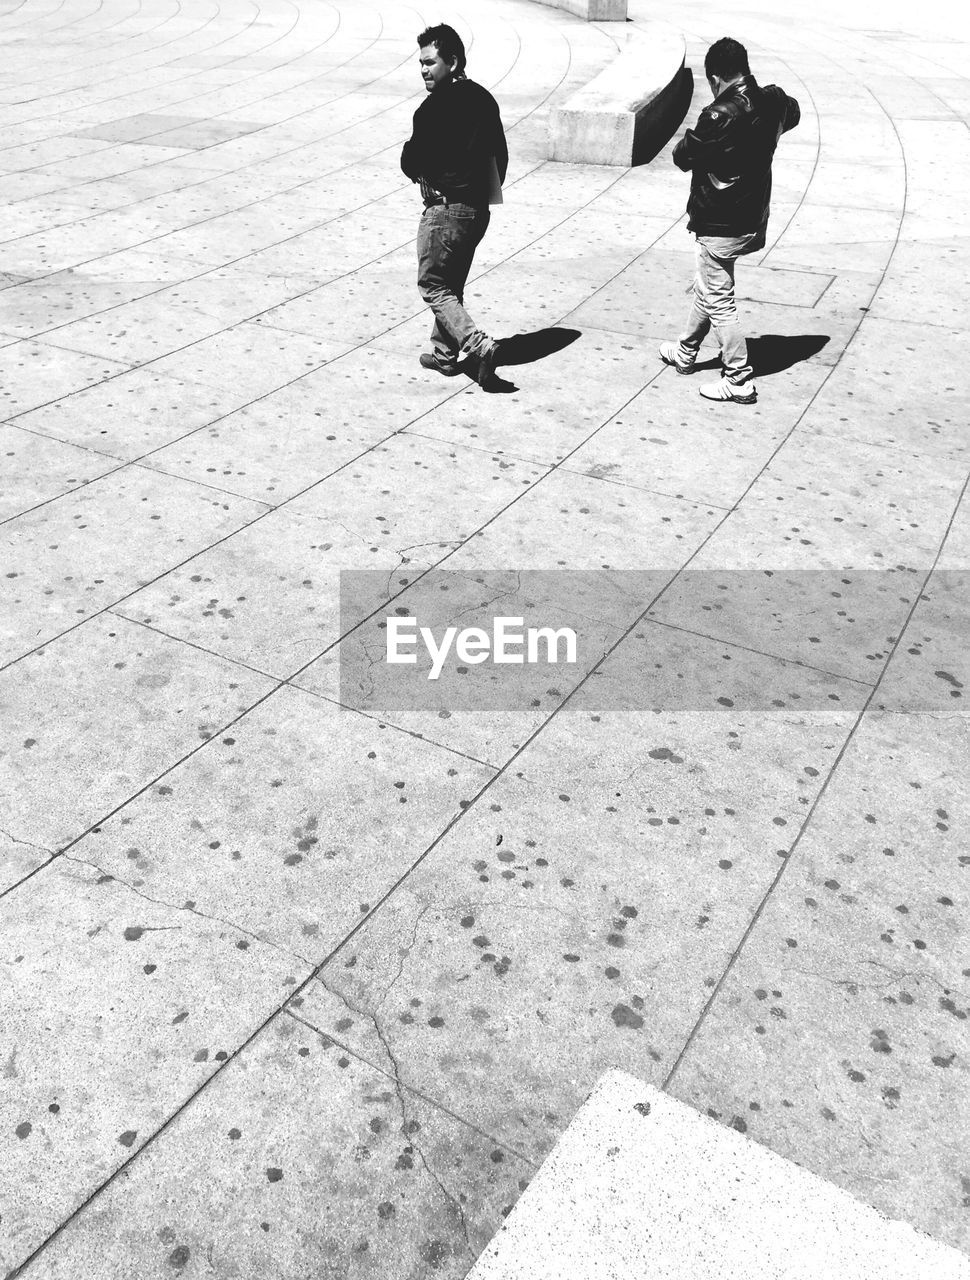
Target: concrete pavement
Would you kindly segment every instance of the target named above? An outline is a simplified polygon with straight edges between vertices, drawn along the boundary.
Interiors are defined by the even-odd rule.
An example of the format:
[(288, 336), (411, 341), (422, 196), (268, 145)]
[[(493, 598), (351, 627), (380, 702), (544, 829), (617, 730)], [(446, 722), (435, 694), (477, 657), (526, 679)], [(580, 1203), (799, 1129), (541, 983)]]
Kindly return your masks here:
[[(764, 5), (740, 12), (705, 1), (681, 15), (696, 81), (707, 43), (728, 31), (748, 44), (755, 74), (801, 99), (803, 124), (780, 144), (767, 249), (739, 268), (739, 292), (759, 364), (757, 406), (710, 405), (655, 357), (681, 323), (691, 271), (685, 180), (664, 154), (636, 171), (546, 163), (545, 115), (616, 55), (611, 30), (522, 0), (437, 15), (385, 2), (3, 0), (0, 111), (3, 618), (0, 875), (3, 921), (0, 1261), (23, 1276), (464, 1276), (603, 1070), (626, 1069), (938, 1239), (968, 1250), (967, 684), (968, 455), (968, 28), (951, 7), (821, 6), (794, 25)], [(493, 714), (339, 707), (340, 570), (373, 570), (401, 610), (432, 569), (575, 570), (608, 584), (596, 604), (602, 662)], [(439, 15), (469, 36), (469, 68), (500, 100), (513, 155), (505, 199), (479, 252), (468, 303), (496, 335), (563, 327), (580, 335), (549, 357), (503, 370), (518, 390), (488, 396), (466, 379), (437, 380), (416, 365), (429, 325), (414, 289), (415, 192), (396, 166), (419, 97), (414, 35)], [(624, 596), (622, 573), (656, 573), (653, 594)], [(634, 20), (671, 18), (654, 3), (630, 6)]]

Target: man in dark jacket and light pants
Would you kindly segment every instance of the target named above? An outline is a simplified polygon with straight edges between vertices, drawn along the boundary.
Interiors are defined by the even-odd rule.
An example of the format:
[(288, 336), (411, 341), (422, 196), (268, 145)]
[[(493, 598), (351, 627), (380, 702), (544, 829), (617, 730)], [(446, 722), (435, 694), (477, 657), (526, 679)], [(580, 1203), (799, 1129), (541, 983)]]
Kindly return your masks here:
[(425, 205), (418, 231), (418, 285), (422, 298), (436, 315), (431, 337), (432, 352), (420, 355), (421, 366), (450, 377), (457, 372), (460, 353), (471, 356), (478, 381), (485, 389), (494, 388), (498, 344), (478, 327), (463, 306), (463, 292), (476, 249), (490, 222), (489, 202), (496, 200), (507, 171), (508, 153), (498, 106), (488, 91), (465, 76), (465, 50), (457, 31), (442, 23), (418, 35), (420, 69), (428, 95), (414, 115), (412, 136), (402, 149), (401, 168), (406, 175), (419, 184)]
[(678, 343), (664, 343), (660, 349), (661, 359), (682, 374), (690, 373), (702, 342), (712, 326), (720, 346), (723, 374), (719, 382), (702, 386), (699, 392), (708, 399), (748, 404), (757, 400), (745, 339), (738, 324), (734, 280), (735, 261), (741, 255), (763, 249), (770, 205), (772, 159), (780, 135), (798, 125), (800, 114), (798, 102), (773, 85), (760, 89), (750, 72), (747, 51), (738, 41), (725, 37), (711, 46), (705, 58), (705, 71), (714, 99), (675, 148), (672, 158), (679, 168), (692, 173), (688, 228), (696, 237), (696, 273), (691, 307), (685, 331)]

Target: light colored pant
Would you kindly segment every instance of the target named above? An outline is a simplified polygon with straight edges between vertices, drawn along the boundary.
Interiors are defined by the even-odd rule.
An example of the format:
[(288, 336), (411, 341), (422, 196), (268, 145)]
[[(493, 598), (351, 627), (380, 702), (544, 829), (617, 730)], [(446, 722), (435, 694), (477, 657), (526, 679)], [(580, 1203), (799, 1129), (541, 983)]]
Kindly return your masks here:
[(433, 352), (442, 364), (454, 363), (461, 352), (480, 356), (492, 340), (477, 326), (463, 306), (463, 292), (476, 249), (487, 229), (490, 218), (489, 210), (453, 202), (446, 205), (433, 205), (423, 210), (417, 238), (419, 292), (436, 317), (431, 336)]
[(724, 374), (732, 383), (739, 384), (751, 378), (753, 371), (748, 359), (747, 345), (739, 324), (735, 298), (735, 262), (738, 257), (761, 248), (765, 245), (764, 231), (760, 230), (737, 237), (696, 236), (696, 271), (693, 288), (693, 298), (685, 330), (679, 341), (679, 358), (684, 363), (693, 363), (704, 338), (713, 326), (720, 348)]

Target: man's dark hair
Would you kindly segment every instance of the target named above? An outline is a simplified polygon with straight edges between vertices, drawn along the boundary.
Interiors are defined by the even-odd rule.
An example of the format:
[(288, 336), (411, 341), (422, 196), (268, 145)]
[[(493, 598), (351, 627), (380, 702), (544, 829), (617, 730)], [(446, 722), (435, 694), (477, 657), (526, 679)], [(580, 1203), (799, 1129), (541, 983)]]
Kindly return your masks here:
[(717, 76), (723, 80), (731, 80), (742, 75), (750, 75), (750, 70), (747, 51), (743, 45), (730, 37), (720, 39), (710, 46), (705, 57), (705, 73), (707, 77)]
[(418, 48), (434, 45), (442, 59), (448, 64), (456, 60), (455, 76), (464, 76), (466, 60), (465, 48), (460, 35), (448, 24), (439, 24), (427, 28), (417, 36)]

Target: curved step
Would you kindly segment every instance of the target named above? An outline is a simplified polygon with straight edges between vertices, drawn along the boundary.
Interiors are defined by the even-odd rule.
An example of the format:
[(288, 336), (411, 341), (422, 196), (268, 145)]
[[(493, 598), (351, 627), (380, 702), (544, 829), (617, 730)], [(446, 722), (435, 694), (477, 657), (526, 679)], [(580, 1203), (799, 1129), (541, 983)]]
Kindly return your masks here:
[(690, 72), (685, 67), (686, 45), (681, 31), (662, 23), (644, 23), (626, 32), (626, 46), (613, 62), (563, 104), (550, 110), (548, 159), (565, 162), (628, 166), (651, 159), (679, 125), (689, 101)]
[(538, 0), (536, 2), (568, 12), (589, 21), (611, 21), (626, 22), (627, 16), (628, 0)]

